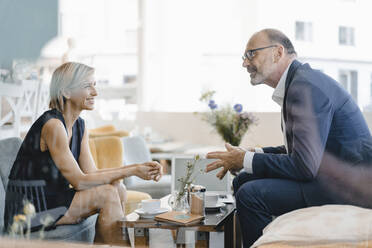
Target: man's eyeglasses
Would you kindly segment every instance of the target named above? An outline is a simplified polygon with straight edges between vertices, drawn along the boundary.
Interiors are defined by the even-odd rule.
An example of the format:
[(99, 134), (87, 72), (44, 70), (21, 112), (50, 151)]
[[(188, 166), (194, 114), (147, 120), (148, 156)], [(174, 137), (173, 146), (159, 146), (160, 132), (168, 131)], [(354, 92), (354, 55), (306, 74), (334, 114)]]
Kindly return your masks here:
[(278, 46), (276, 45), (269, 45), (271, 46), (267, 46), (253, 49), (249, 50), (246, 51), (242, 57), (243, 61), (244, 60), (248, 59), (247, 60), (251, 61), (255, 55), (256, 51), (262, 50), (267, 48), (276, 47)]

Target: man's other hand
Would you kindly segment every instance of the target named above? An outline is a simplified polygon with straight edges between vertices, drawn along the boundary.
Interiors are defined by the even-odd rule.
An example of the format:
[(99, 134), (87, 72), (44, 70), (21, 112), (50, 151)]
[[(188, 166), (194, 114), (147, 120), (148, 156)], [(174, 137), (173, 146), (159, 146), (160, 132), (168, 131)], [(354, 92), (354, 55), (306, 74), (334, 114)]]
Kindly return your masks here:
[(208, 153), (206, 157), (210, 159), (218, 159), (217, 161), (213, 162), (210, 164), (208, 164), (205, 170), (207, 172), (220, 168), (222, 168), (217, 174), (216, 176), (221, 180), (226, 174), (229, 171), (234, 174), (235, 173), (243, 168), (243, 163), (245, 154), (244, 150), (238, 147), (230, 145), (231, 144), (226, 143), (225, 146), (227, 151), (220, 151), (212, 152)]

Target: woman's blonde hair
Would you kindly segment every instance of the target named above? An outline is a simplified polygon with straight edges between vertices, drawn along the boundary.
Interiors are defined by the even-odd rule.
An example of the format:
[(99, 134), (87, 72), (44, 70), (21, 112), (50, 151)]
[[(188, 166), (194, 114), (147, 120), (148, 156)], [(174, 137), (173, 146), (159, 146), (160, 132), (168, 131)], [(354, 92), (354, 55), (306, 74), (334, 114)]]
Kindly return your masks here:
[(88, 66), (80, 63), (72, 62), (67, 62), (58, 67), (54, 72), (52, 76), (50, 87), (50, 97), (49, 108), (58, 110), (61, 112), (63, 112), (65, 100), (63, 94), (66, 89), (72, 89), (78, 87), (83, 83), (86, 78), (94, 73), (94, 68)]

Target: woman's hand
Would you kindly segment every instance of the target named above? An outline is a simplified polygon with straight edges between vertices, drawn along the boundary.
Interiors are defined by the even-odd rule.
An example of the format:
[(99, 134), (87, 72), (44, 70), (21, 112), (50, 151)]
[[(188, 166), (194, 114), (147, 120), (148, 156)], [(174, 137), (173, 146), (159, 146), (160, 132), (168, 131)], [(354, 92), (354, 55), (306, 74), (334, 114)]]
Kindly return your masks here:
[(159, 181), (162, 175), (162, 167), (158, 162), (152, 161), (153, 162), (148, 162), (141, 164), (136, 165), (135, 174), (137, 176), (145, 180), (150, 180)]

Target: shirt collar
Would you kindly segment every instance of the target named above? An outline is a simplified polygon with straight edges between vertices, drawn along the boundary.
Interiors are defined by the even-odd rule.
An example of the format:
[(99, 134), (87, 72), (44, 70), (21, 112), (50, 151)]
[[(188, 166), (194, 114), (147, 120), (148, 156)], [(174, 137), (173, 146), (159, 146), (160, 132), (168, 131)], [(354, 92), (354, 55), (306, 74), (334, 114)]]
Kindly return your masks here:
[(281, 77), (273, 93), (272, 98), (274, 102), (275, 102), (282, 107), (283, 105), (284, 98), (285, 92), (285, 85), (288, 72), (289, 68), (291, 64), (289, 64), (284, 72)]

